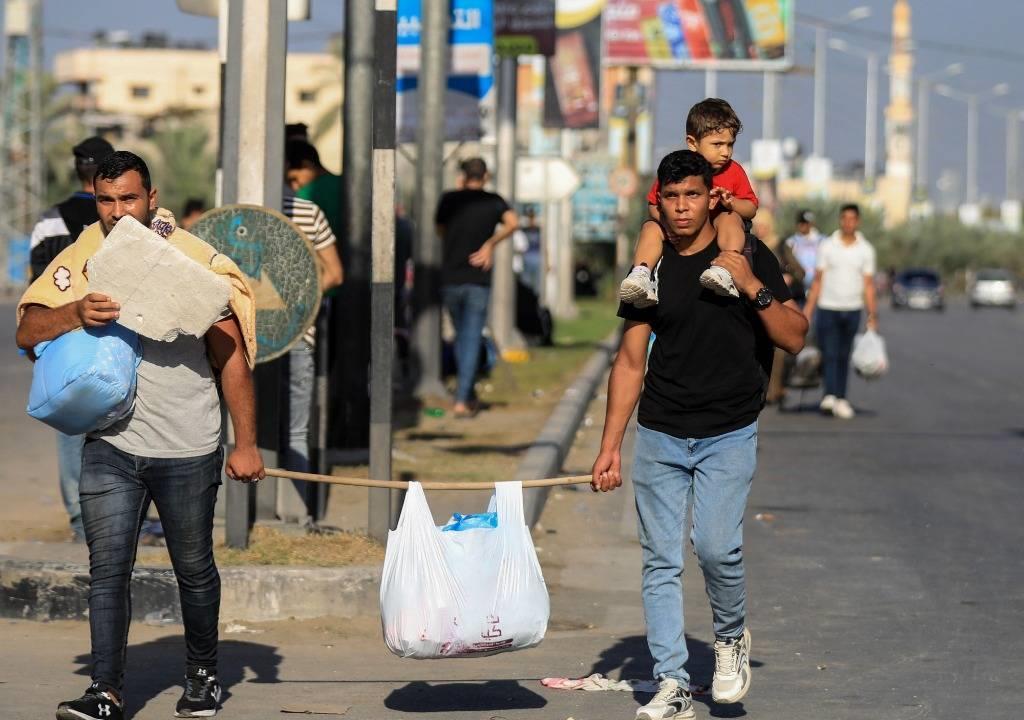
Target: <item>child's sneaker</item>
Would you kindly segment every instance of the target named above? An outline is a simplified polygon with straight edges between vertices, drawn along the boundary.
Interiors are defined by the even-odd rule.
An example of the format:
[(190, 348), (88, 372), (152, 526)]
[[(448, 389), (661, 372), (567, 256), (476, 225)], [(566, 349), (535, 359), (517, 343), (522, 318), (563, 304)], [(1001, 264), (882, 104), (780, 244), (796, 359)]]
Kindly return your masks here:
[(185, 689), (176, 706), (175, 717), (211, 717), (216, 714), (222, 691), (221, 685), (217, 679), (214, 670), (200, 667), (191, 667), (187, 669)]
[(721, 296), (739, 297), (739, 293), (734, 283), (731, 273), (721, 266), (713, 265), (704, 271), (700, 277), (700, 282), (703, 287), (710, 290)]
[(79, 699), (61, 702), (56, 712), (56, 720), (123, 720), (123, 709), (121, 703), (109, 692), (102, 690), (96, 686), (91, 686)]
[(639, 265), (634, 267), (620, 285), (619, 292), (619, 299), (623, 302), (638, 308), (649, 307), (658, 303), (657, 286), (650, 269), (645, 265)]

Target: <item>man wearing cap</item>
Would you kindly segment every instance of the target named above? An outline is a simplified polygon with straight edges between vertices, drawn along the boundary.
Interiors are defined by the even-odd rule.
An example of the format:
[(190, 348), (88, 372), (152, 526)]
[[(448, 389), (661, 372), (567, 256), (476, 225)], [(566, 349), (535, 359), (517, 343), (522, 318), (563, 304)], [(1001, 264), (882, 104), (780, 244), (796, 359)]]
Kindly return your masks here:
[[(83, 229), (99, 220), (94, 193), (93, 180), (98, 164), (115, 151), (104, 138), (94, 136), (84, 140), (73, 148), (75, 172), (81, 189), (62, 202), (47, 209), (33, 228), (30, 243), (30, 257), (32, 281), (40, 276), (55, 257), (78, 238)], [(79, 488), (84, 435), (66, 435), (57, 431), (58, 466), (61, 494), (68, 515), (75, 542), (85, 542), (79, 500)]]
[(804, 270), (804, 291), (808, 290), (813, 282), (819, 245), (823, 239), (822, 235), (814, 225), (814, 214), (808, 210), (799, 210), (796, 220), (797, 226), (796, 232), (785, 241), (793, 255)]

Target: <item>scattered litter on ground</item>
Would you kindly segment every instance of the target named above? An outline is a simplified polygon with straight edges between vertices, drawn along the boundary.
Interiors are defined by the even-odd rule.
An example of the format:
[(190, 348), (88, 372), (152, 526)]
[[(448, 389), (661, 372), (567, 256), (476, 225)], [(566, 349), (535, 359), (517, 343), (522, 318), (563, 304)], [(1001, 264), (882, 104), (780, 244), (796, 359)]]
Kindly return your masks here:
[[(544, 678), (539, 681), (545, 687), (562, 690), (581, 690), (590, 692), (609, 691), (656, 693), (659, 688), (659, 682), (655, 680), (641, 680), (637, 679), (623, 680), (612, 680), (599, 673), (595, 673), (586, 677), (577, 679), (567, 678)], [(699, 685), (690, 683), (690, 692), (694, 695), (702, 695), (707, 693), (708, 685)]]
[(311, 706), (285, 706), (281, 708), (281, 713), (288, 714), (326, 715), (335, 716), (341, 716), (346, 714), (351, 706), (327, 706), (313, 705)]
[(762, 522), (769, 523), (776, 521), (776, 516), (772, 513), (757, 513), (754, 517), (754, 519)]
[(826, 670), (827, 669), (827, 665), (817, 665), (817, 669), (820, 671)]
[(423, 409), (423, 414), (427, 416), (432, 417), (439, 418), (445, 416), (445, 409), (438, 407), (429, 407)]
[(237, 623), (228, 623), (224, 629), (225, 634), (240, 634), (244, 633), (251, 634), (260, 634), (264, 632), (264, 630), (258, 629), (253, 629)]

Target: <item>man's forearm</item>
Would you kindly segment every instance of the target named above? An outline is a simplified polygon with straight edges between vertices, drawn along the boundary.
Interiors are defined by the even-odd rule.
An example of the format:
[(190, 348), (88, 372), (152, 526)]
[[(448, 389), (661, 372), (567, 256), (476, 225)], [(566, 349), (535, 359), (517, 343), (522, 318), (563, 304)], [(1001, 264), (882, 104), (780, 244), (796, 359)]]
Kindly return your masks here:
[(221, 377), (223, 395), (231, 418), (236, 447), (247, 447), (256, 445), (255, 399), (253, 378), (242, 351), (238, 350), (229, 357), (222, 370)]
[(868, 320), (873, 320), (877, 318), (877, 297), (874, 285), (873, 280), (867, 279), (865, 282), (865, 305), (868, 315)]
[(38, 343), (54, 339), (64, 334), (83, 326), (78, 314), (76, 303), (72, 302), (55, 308), (50, 308), (39, 305), (33, 305), (26, 309), (18, 326), (16, 336), (16, 343), (19, 348), (30, 351)]
[(602, 450), (617, 450), (621, 445), (627, 425), (639, 398), (643, 383), (644, 375), (644, 367), (636, 368), (621, 360), (621, 352), (611, 370), (608, 387), (608, 397), (606, 415), (601, 444)]
[(796, 354), (803, 349), (809, 324), (807, 318), (794, 306), (787, 303), (772, 302), (768, 307), (758, 311), (758, 316), (761, 320), (767, 334), (774, 345), (792, 354)]

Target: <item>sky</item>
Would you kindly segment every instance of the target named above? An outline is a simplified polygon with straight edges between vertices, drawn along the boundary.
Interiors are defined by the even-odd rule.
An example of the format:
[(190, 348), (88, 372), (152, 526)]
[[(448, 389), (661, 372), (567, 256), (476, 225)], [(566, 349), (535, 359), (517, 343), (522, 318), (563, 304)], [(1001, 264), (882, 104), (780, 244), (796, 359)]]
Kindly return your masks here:
[[(1003, 81), (1010, 84), (1009, 94), (983, 106), (980, 121), (980, 191), (984, 199), (997, 202), (1005, 196), (1005, 110), (1024, 108), (1024, 51), (1020, 44), (1019, 0), (911, 0), (914, 40), (924, 43), (915, 57), (915, 75), (939, 70), (954, 62), (964, 62), (964, 73), (947, 82), (963, 92), (982, 92)], [(181, 13), (173, 0), (144, 0), (132, 4), (123, 0), (44, 0), (44, 49), (48, 66), (56, 53), (70, 48), (91, 45), (94, 32), (101, 30), (126, 30), (135, 35), (151, 29), (166, 32), (173, 40), (202, 40), (216, 47), (216, 20)], [(864, 60), (831, 50), (829, 56), (826, 150), (839, 169), (863, 161), (866, 77)], [(962, 190), (966, 160), (966, 104), (933, 94), (931, 102), (929, 156), (933, 195), (938, 200), (935, 181), (943, 172), (954, 179), (952, 187)], [(836, 21), (856, 6), (867, 5), (873, 14), (834, 32), (836, 36), (866, 50), (887, 53), (888, 43), (876, 35), (890, 32), (892, 0), (795, 0), (798, 15)], [(704, 77), (702, 72), (659, 72), (655, 109), (655, 147), (658, 152), (670, 149), (680, 141), (687, 108), (704, 95)], [(749, 142), (761, 134), (762, 75), (751, 73), (718, 73), (718, 92), (732, 103), (746, 126), (737, 146), (737, 158), (749, 158)], [(795, 137), (805, 149), (810, 147), (812, 134), (813, 78), (810, 73), (793, 72), (781, 79), (780, 128), (783, 137)], [(331, 35), (342, 30), (344, 0), (312, 0), (312, 21), (292, 23), (289, 32), (289, 48), (302, 51), (322, 51)], [(814, 28), (797, 20), (796, 67), (810, 69), (813, 63)], [(883, 113), (888, 97), (888, 80), (883, 70), (879, 92), (879, 159), (883, 157)], [(939, 49), (933, 46), (943, 44), (958, 47)]]

